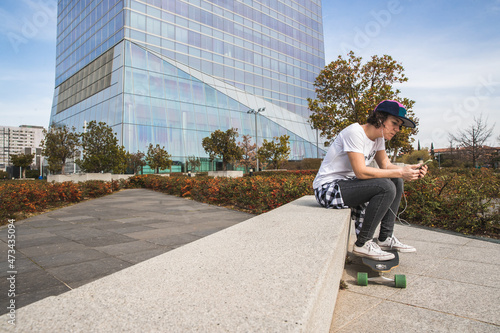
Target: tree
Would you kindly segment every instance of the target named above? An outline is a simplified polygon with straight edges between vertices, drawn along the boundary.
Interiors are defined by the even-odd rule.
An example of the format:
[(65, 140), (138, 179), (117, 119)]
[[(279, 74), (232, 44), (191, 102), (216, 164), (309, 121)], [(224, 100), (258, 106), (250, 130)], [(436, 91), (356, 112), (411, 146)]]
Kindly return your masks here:
[(127, 154), (123, 146), (118, 146), (118, 140), (113, 132), (111, 127), (102, 122), (91, 121), (87, 125), (84, 132), (80, 134), (81, 146), (83, 151), (82, 155), (82, 159), (78, 161), (78, 164), (83, 171), (96, 173), (105, 172), (122, 173), (126, 169), (127, 161)]
[(0, 170), (0, 179), (1, 179), (5, 180), (10, 178), (10, 177), (9, 173), (3, 170)]
[(256, 149), (257, 145), (250, 142), (252, 137), (248, 135), (243, 135), (242, 137), (243, 141), (238, 143), (238, 145), (242, 150), (242, 155), (241, 159), (237, 162), (237, 164), (245, 167), (246, 172), (247, 172), (250, 167), (256, 168), (256, 155), (257, 157)]
[(51, 125), (49, 131), (43, 130), (44, 138), (41, 143), (42, 148), (42, 155), (45, 156), (48, 163), (48, 170), (54, 173), (61, 172), (64, 176), (65, 172), (65, 167), (67, 159), (74, 158), (78, 152), (79, 138), (78, 134), (75, 133), (75, 129), (73, 126), (71, 130), (65, 125), (61, 126)]
[(408, 154), (403, 155), (402, 158), (403, 163), (408, 164), (415, 164), (419, 163), (419, 159), (420, 160), (424, 162), (432, 158), (431, 157), (431, 156), (428, 149), (424, 148), (420, 150), (415, 150), (412, 152)]
[(21, 167), (22, 171), (22, 178), (25, 178), (26, 170), (33, 162), (34, 156), (34, 154), (11, 154), (10, 157), (11, 161), (14, 166)]
[(258, 150), (259, 158), (267, 162), (272, 165), (274, 169), (279, 169), (282, 164), (287, 161), (290, 153), (289, 139), (289, 135), (283, 135), (280, 137), (275, 137), (273, 141), (268, 141), (264, 139), (262, 146)]
[(472, 161), (473, 166), (476, 166), (480, 159), (488, 153), (488, 149), (482, 146), (491, 136), (494, 127), (494, 123), (490, 128), (487, 127), (488, 119), (484, 121), (481, 113), (478, 118), (474, 117), (474, 123), (464, 130), (459, 130), (457, 135), (449, 133), (450, 139), (457, 142), (459, 148), (462, 148), (465, 153)]
[(138, 173), (139, 169), (146, 165), (146, 161), (144, 160), (145, 154), (139, 151), (136, 153), (129, 153), (127, 157), (128, 165), (129, 168), (132, 169), (133, 173), (136, 174)]
[[(412, 109), (414, 101), (399, 96), (401, 90), (393, 88), (394, 84), (406, 82), (407, 78), (403, 73), (404, 67), (388, 55), (380, 56), (372, 56), (371, 60), (362, 66), (362, 57), (356, 57), (352, 50), (345, 59), (340, 56), (324, 68), (316, 79), (315, 83), (317, 99), (308, 99), (309, 108), (312, 112), (309, 121), (313, 128), (320, 130), (322, 135), (331, 143), (338, 133), (348, 126), (354, 123), (365, 123), (369, 115), (382, 100), (399, 100), (407, 109), (407, 117), (414, 121), (418, 126), (418, 119), (414, 115)], [(393, 157), (397, 155), (398, 151), (408, 152), (412, 150), (412, 143), (414, 139), (409, 137), (418, 133), (417, 129), (404, 128), (391, 140), (389, 145), (393, 151)]]
[(218, 157), (222, 158), (223, 170), (226, 171), (227, 169), (227, 164), (241, 159), (243, 152), (241, 148), (236, 144), (236, 139), (238, 135), (237, 129), (232, 128), (224, 132), (220, 130), (213, 131), (209, 137), (205, 137), (202, 141), (202, 145), (206, 153), (208, 153), (211, 161)]
[(155, 148), (152, 143), (151, 145), (150, 143), (146, 157), (146, 161), (148, 165), (149, 165), (151, 169), (155, 170), (155, 173), (159, 173), (159, 171), (172, 167), (172, 161), (171, 156), (165, 149), (165, 147), (161, 147), (158, 143)]
[(193, 155), (194, 156), (188, 156), (187, 160), (186, 161), (186, 171), (191, 171), (196, 172), (196, 169), (200, 167), (201, 166), (201, 162), (200, 159)]

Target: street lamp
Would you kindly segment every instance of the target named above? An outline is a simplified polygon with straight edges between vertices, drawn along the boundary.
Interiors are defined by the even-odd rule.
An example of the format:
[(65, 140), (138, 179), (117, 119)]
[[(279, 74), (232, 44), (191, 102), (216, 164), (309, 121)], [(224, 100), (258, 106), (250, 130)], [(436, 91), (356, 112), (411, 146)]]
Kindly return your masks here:
[[(258, 108), (257, 110), (253, 109), (248, 110), (247, 113), (250, 114), (254, 114), (255, 116), (255, 127), (256, 145), (256, 150), (258, 150), (258, 141), (257, 122), (257, 114), (265, 111), (265, 107), (261, 107), (263, 108)], [(258, 173), (259, 169), (259, 161), (258, 154), (256, 154), (256, 170)]]

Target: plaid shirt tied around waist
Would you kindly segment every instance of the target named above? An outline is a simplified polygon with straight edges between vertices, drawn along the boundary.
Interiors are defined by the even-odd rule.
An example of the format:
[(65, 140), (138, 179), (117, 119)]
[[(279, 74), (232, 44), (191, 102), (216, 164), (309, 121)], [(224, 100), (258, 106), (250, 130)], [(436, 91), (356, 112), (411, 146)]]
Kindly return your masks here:
[[(339, 209), (350, 208), (344, 204), (342, 197), (340, 187), (336, 181), (329, 183), (325, 184), (318, 188), (314, 189), (315, 197), (318, 203), (322, 206), (329, 209)], [(351, 207), (351, 217), (355, 222), (355, 226), (356, 234), (359, 234), (364, 220), (365, 212), (368, 203), (365, 203), (355, 207)]]

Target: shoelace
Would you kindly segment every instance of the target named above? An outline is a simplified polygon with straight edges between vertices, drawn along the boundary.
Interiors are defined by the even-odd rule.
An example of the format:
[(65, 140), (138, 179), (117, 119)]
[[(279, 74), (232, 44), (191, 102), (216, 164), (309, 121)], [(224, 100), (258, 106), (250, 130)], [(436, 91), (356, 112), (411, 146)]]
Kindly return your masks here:
[(392, 236), (391, 241), (391, 248), (395, 246), (402, 246), (403, 244), (394, 236)]
[(373, 250), (375, 252), (381, 252), (381, 248), (380, 247), (377, 243), (373, 242), (371, 242), (368, 244), (368, 248), (369, 252)]

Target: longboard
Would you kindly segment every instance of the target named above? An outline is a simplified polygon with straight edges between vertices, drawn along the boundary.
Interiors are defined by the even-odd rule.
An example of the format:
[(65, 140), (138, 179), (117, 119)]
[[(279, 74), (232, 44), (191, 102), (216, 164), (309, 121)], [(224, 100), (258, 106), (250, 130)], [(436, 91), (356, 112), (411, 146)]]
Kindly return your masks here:
[(374, 271), (378, 273), (378, 277), (368, 277), (368, 273), (364, 272), (357, 272), (357, 281), (358, 285), (364, 286), (368, 286), (368, 281), (390, 281), (394, 282), (397, 288), (406, 288), (406, 275), (395, 275), (394, 278), (389, 278), (383, 275), (389, 272), (394, 268), (399, 266), (399, 256), (397, 251), (386, 251), (392, 253), (396, 256), (392, 259), (384, 261), (377, 261), (372, 259), (366, 258), (362, 258), (363, 264), (369, 267)]

